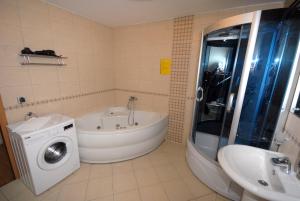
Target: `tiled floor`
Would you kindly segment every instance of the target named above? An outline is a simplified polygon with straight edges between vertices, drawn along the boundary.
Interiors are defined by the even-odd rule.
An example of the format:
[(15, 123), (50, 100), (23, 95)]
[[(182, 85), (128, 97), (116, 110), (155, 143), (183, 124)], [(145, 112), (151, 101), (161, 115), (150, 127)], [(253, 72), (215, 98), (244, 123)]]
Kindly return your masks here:
[(183, 146), (168, 142), (164, 142), (158, 149), (153, 152), (142, 157), (127, 161), (118, 163), (106, 164), (82, 164), (79, 170), (55, 186), (39, 196), (35, 196), (18, 180), (10, 183), (0, 189), (0, 201), (94, 201), (224, 201), (226, 199), (212, 191), (193, 176), (185, 161), (185, 150)]

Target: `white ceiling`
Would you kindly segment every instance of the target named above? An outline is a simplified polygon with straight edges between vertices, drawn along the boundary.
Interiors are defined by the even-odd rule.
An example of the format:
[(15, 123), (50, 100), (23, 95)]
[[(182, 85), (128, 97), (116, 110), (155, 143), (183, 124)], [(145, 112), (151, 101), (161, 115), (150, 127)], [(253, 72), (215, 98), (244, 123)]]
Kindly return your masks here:
[(161, 20), (170, 19), (175, 17), (193, 14), (198, 14), (198, 13), (230, 8), (272, 2), (283, 2), (283, 0), (45, 0), (49, 3), (65, 9), (77, 14), (88, 18), (105, 25), (112, 26), (119, 26), (130, 25)]

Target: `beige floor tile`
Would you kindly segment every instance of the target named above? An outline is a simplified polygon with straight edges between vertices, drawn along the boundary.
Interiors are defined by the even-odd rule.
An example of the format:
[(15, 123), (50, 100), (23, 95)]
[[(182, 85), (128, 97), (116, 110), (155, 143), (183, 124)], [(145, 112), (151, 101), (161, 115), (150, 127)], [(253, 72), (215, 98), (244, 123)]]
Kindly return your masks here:
[(176, 179), (179, 179), (179, 174), (173, 165), (168, 165), (170, 164), (162, 166), (155, 167), (155, 170), (159, 178), (159, 180), (163, 182)]
[(127, 173), (133, 171), (132, 161), (130, 160), (127, 161), (115, 163), (112, 164), (113, 169), (113, 173), (114, 175), (116, 174), (120, 174)]
[(149, 159), (146, 157), (142, 157), (144, 156), (137, 158), (133, 160), (132, 161), (133, 169), (135, 170), (139, 170), (146, 169), (150, 167), (152, 167), (152, 166)]
[(144, 186), (156, 184), (160, 182), (160, 181), (154, 169), (150, 167), (150, 168), (138, 170), (139, 171), (135, 171), (135, 174), (139, 187), (143, 187)]
[(87, 181), (85, 182), (71, 184), (64, 186), (59, 194), (58, 201), (84, 201), (85, 199), (85, 195), (88, 182)]
[(161, 144), (160, 148), (165, 152), (169, 152), (171, 153), (179, 151), (185, 151), (185, 146), (180, 144), (173, 143), (168, 141), (165, 141), (165, 142)]
[(80, 167), (80, 169), (79, 169), (67, 178), (65, 179), (65, 183), (68, 184), (76, 183), (86, 181), (89, 179), (90, 170), (90, 166), (88, 165), (89, 166), (85, 165), (87, 166)]
[(91, 201), (114, 201), (114, 197), (112, 196), (106, 196), (108, 197), (98, 198)]
[(123, 192), (135, 189), (137, 188), (137, 184), (135, 176), (133, 172), (126, 172), (128, 173), (120, 174), (114, 174), (113, 177), (113, 188), (114, 192)]
[(199, 197), (199, 198), (191, 200), (192, 201), (216, 201), (216, 194), (214, 193), (207, 195)]
[(114, 201), (141, 201), (139, 194), (140, 193), (136, 190), (132, 190), (134, 191), (129, 191), (121, 193), (118, 193), (114, 195)]
[(81, 168), (86, 167), (92, 166), (90, 165), (92, 164), (82, 162), (81, 161), (80, 166)]
[(151, 155), (149, 155), (149, 159), (152, 165), (152, 166), (156, 167), (164, 165), (170, 164), (169, 160), (168, 159), (167, 154), (166, 154), (162, 152), (160, 153), (161, 152), (157, 153), (157, 152), (155, 153), (151, 153)]
[(194, 176), (186, 161), (182, 162), (175, 162), (173, 161), (172, 163), (179, 174), (182, 178), (193, 176)]
[(166, 193), (165, 193), (162, 185), (160, 184), (156, 184), (158, 185), (154, 185), (140, 188), (140, 192), (142, 200), (143, 201), (168, 201), (168, 199)]
[(1, 191), (3, 194), (7, 199), (11, 199), (11, 198), (15, 197), (25, 191), (27, 191), (27, 189), (23, 183), (19, 180), (15, 180), (11, 182), (2, 187), (1, 186)]
[(27, 190), (25, 191), (24, 191), (21, 193), (10, 199), (10, 201), (37, 201), (38, 199), (38, 197), (34, 195), (31, 191)]
[(221, 195), (217, 194), (216, 199), (216, 201), (230, 201), (230, 199), (226, 198)]
[(187, 187), (185, 183), (180, 180), (174, 180), (167, 182), (163, 183), (163, 186), (168, 197), (170, 201), (187, 201), (193, 198), (193, 196), (189, 189)]
[(90, 179), (94, 179), (99, 178), (108, 177), (112, 176), (112, 165), (110, 164), (95, 164), (91, 165), (90, 175)]
[(61, 192), (52, 192), (48, 194), (47, 194), (44, 196), (39, 197), (38, 200), (41, 201), (57, 201), (59, 196), (59, 193)]
[(206, 186), (206, 185), (202, 183), (194, 176), (190, 176), (183, 179), (184, 181), (187, 185), (189, 189), (193, 194), (196, 197), (198, 197), (206, 195), (213, 193), (213, 191)]
[(177, 144), (172, 143), (168, 143), (168, 142), (162, 145), (162, 150), (166, 153), (170, 155), (175, 155), (173, 156), (177, 155), (177, 157), (185, 157), (185, 146)]
[(7, 200), (1, 192), (0, 193), (0, 201), (7, 201)]
[(88, 186), (86, 194), (86, 199), (88, 200), (92, 200), (96, 198), (108, 196), (113, 194), (113, 188), (112, 177), (108, 177), (104, 178), (90, 180), (88, 183)]

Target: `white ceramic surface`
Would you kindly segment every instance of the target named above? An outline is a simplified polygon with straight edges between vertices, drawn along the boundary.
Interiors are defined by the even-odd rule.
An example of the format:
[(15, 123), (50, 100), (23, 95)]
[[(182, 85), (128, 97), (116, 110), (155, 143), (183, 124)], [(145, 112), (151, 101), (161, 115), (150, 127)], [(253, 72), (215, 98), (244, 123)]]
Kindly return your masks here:
[[(300, 201), (300, 181), (296, 177), (294, 172), (288, 175), (281, 171), (279, 167), (276, 167), (271, 164), (271, 158), (276, 157), (280, 157), (284, 156), (283, 154), (249, 146), (243, 145), (228, 145), (219, 150), (218, 155), (218, 159), (220, 164), (223, 169), (230, 177), (247, 191), (255, 195), (268, 200), (277, 201)], [(269, 186), (264, 186), (258, 183), (258, 180), (263, 180), (267, 182)]]
[(187, 142), (186, 158), (189, 166), (196, 177), (212, 189), (222, 195), (230, 199), (230, 200), (239, 201), (241, 197), (242, 191), (243, 189), (237, 185), (230, 179), (217, 162), (207, 156), (206, 153), (201, 150), (197, 150), (189, 138)]
[(77, 125), (78, 133), (80, 158), (82, 162), (99, 163), (106, 163), (126, 160), (143, 155), (153, 150), (159, 146), (165, 138), (167, 131), (167, 126), (168, 122), (167, 115), (151, 112), (139, 111), (135, 111), (135, 121), (137, 124), (132, 126), (128, 125), (128, 112), (126, 108), (118, 107), (113, 108), (109, 108), (106, 110), (101, 112), (91, 113), (77, 119)]
[[(60, 114), (47, 115), (48, 121), (39, 129), (35, 129), (33, 126), (33, 131), (30, 132), (26, 130), (21, 129), (20, 132), (14, 132), (16, 127), (23, 124), (25, 122), (19, 122), (14, 124), (8, 125), (10, 136), (19, 171), (20, 171), (21, 179), (24, 183), (34, 194), (38, 195), (45, 191), (72, 173), (80, 167), (76, 130), (74, 123), (74, 119)], [(51, 162), (45, 160), (45, 154), (49, 147), (56, 143), (64, 143), (66, 146), (66, 152), (59, 160)]]
[(16, 132), (28, 132), (38, 130), (45, 126), (50, 120), (51, 118), (50, 116), (46, 116), (44, 117), (33, 117), (21, 123), (16, 127), (15, 127), (13, 131)]

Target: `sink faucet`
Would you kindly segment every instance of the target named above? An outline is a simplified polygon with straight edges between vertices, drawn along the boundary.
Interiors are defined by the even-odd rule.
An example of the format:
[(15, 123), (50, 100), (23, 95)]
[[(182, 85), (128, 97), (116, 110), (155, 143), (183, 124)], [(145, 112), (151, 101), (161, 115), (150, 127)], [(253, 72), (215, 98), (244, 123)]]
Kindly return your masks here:
[(289, 158), (287, 157), (277, 157), (275, 158), (271, 158), (272, 165), (280, 167), (280, 168), (284, 173), (289, 174), (291, 173), (291, 162)]
[(24, 119), (25, 120), (27, 120), (33, 117), (38, 117), (38, 115), (37, 114), (32, 112), (29, 112), (25, 114)]

